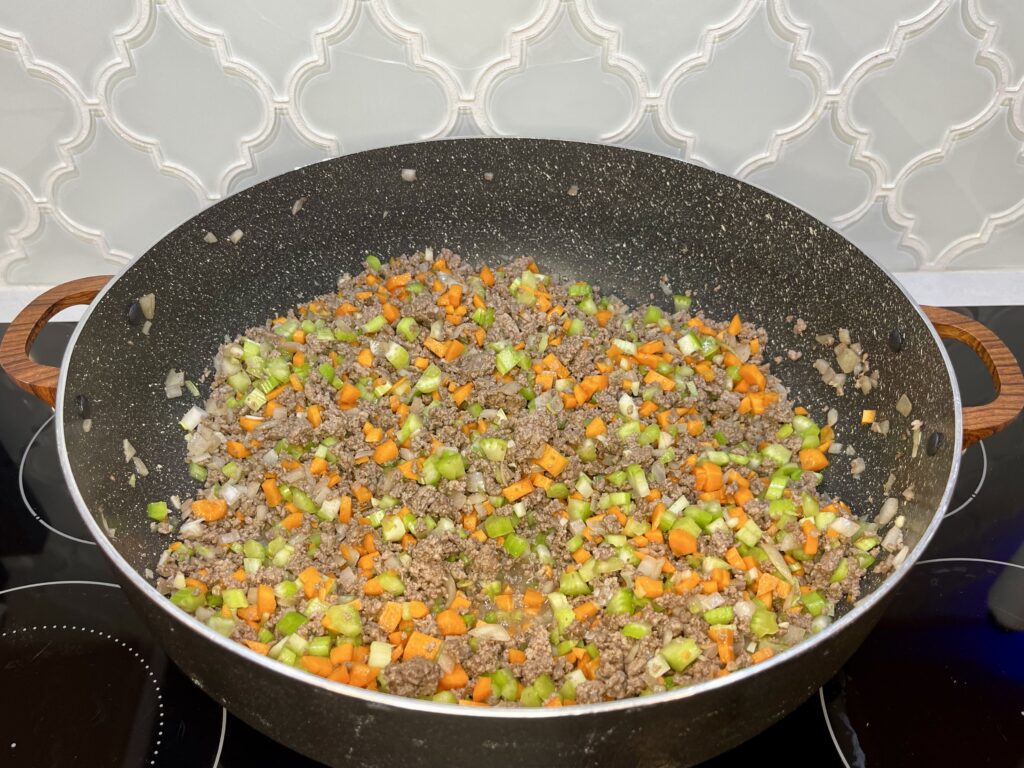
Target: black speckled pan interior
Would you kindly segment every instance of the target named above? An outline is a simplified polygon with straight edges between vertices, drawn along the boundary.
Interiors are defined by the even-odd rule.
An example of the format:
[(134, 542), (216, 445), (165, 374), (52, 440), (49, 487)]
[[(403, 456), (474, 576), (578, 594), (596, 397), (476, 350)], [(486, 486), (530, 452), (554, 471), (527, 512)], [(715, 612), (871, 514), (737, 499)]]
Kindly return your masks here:
[[(661, 157), (613, 147), (529, 139), (465, 139), (399, 146), (334, 159), (271, 179), (215, 205), (169, 234), (123, 272), (90, 313), (65, 364), (61, 415), (69, 468), (83, 505), (137, 574), (153, 566), (168, 540), (149, 530), (146, 501), (188, 495), (196, 484), (189, 479), (179, 419), (191, 405), (189, 396), (167, 401), (162, 382), (172, 366), (197, 380), (223, 341), (313, 296), (332, 290), (340, 273), (359, 271), (368, 251), (387, 257), (430, 246), (450, 248), (474, 262), (497, 262), (523, 254), (534, 257), (544, 271), (591, 282), (631, 303), (651, 301), (670, 306), (658, 280), (666, 275), (673, 292), (692, 292), (696, 309), (725, 320), (736, 312), (770, 331), (769, 356), (783, 356), (775, 371), (819, 422), (831, 406), (838, 410), (837, 441), (854, 446), (868, 468), (858, 479), (850, 475), (850, 457), (836, 456), (823, 489), (841, 495), (857, 512), (875, 515), (884, 497), (881, 486), (892, 471), (897, 492), (913, 484), (914, 500), (905, 507), (907, 544), (916, 545), (940, 512), (959, 451), (957, 399), (942, 347), (916, 307), (882, 269), (826, 225), (765, 192), (711, 171)], [(833, 333), (846, 327), (880, 372), (880, 386), (867, 397), (850, 387), (842, 398), (824, 384), (810, 363), (832, 353), (815, 342), (814, 334)], [(214, 661), (200, 658), (178, 623), (138, 598), (137, 602), (163, 630), (172, 656), (222, 700), (234, 706), (245, 688)], [(778, 688), (776, 719), (824, 680), (859, 641), (865, 627), (828, 659), (821, 657), (796, 679), (783, 659), (756, 674)], [(910, 422), (893, 408), (902, 393), (914, 403), (912, 416), (947, 437), (937, 455), (911, 458)], [(287, 742), (287, 725), (305, 710), (262, 703), (240, 703), (242, 716)], [(704, 745), (671, 748), (681, 763), (712, 754), (768, 723), (750, 723)], [(152, 291), (157, 297), (155, 319), (148, 337), (125, 319), (131, 300)], [(642, 734), (684, 711), (693, 713), (693, 727), (722, 731), (692, 707), (629, 722), (642, 753)], [(131, 489), (122, 440), (129, 439), (151, 472)], [(333, 763), (332, 736), (304, 737), (297, 747)], [(873, 433), (859, 423), (865, 407), (892, 421), (889, 436)], [(597, 739), (615, 731), (617, 709), (578, 738)], [(84, 394), (92, 405), (92, 430), (85, 434), (73, 403)], [(903, 351), (892, 351), (886, 340), (895, 328), (905, 336)], [(423, 715), (423, 739), (447, 722)], [(522, 745), (527, 733), (510, 727), (503, 739)], [(791, 327), (796, 316), (806, 321), (808, 331), (797, 337)], [(734, 711), (736, 717), (753, 716), (753, 700)], [(340, 696), (325, 689), (333, 698), (309, 699), (329, 708)], [(401, 169), (415, 169), (415, 181), (403, 181)], [(794, 362), (785, 355), (790, 348), (804, 354)], [(235, 244), (228, 237), (237, 229), (244, 236)], [(467, 745), (465, 757), (485, 756)], [(568, 740), (565, 728), (550, 733)], [(407, 721), (412, 735), (420, 722)]]

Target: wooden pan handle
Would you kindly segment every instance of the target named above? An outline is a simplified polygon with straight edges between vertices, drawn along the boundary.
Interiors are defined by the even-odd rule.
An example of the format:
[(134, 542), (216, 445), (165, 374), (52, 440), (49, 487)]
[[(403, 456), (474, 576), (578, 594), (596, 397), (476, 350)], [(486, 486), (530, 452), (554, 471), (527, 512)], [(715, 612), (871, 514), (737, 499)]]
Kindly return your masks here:
[(990, 373), (996, 392), (996, 398), (987, 405), (963, 408), (963, 444), (964, 448), (1003, 429), (1015, 419), (1024, 407), (1024, 375), (1015, 356), (993, 332), (978, 321), (950, 309), (925, 306), (923, 310), (942, 338), (954, 339), (967, 345), (978, 355)]
[(30, 358), (29, 353), (33, 343), (48, 320), (62, 310), (72, 306), (89, 304), (110, 280), (112, 275), (81, 278), (58, 285), (42, 294), (19, 312), (0, 341), (0, 365), (16, 384), (50, 405), (54, 407), (60, 368), (39, 364)]

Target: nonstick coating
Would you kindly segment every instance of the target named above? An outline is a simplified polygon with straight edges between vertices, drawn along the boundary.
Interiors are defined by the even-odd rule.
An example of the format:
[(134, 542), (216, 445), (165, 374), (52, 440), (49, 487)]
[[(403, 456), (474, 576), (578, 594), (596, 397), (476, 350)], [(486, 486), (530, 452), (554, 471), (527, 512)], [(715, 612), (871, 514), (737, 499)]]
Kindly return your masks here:
[[(407, 145), (337, 158), (271, 179), (213, 206), (169, 234), (122, 273), (91, 310), (65, 360), (58, 406), (64, 465), (84, 515), (132, 596), (176, 661), (219, 701), (274, 738), (329, 763), (431, 765), (437, 748), (452, 765), (473, 760), (529, 765), (558, 755), (560, 764), (620, 763), (686, 764), (715, 754), (759, 731), (797, 705), (841, 665), (876, 621), (899, 573), (829, 630), (796, 650), (720, 681), (642, 700), (538, 712), (447, 707), (328, 685), (232, 646), (175, 609), (140, 577), (169, 542), (148, 529), (146, 502), (191, 493), (179, 420), (191, 398), (165, 400), (162, 381), (173, 366), (195, 381), (205, 377), (219, 343), (334, 286), (340, 273), (359, 271), (368, 251), (389, 257), (429, 246), (450, 248), (474, 262), (500, 262), (527, 253), (547, 272), (585, 280), (632, 303), (654, 301), (667, 308), (671, 301), (658, 283), (666, 275), (673, 292), (692, 291), (696, 309), (727, 320), (734, 312), (769, 329), (768, 357), (783, 356), (774, 370), (820, 423), (829, 407), (838, 409), (837, 441), (853, 445), (868, 467), (860, 478), (850, 476), (848, 456), (836, 456), (822, 486), (870, 517), (883, 502), (882, 483), (894, 472), (896, 492), (913, 485), (914, 500), (905, 506), (907, 542), (914, 546), (902, 573), (919, 554), (946, 504), (959, 460), (959, 404), (945, 352), (916, 306), (877, 265), (827, 226), (768, 193), (702, 168), (656, 156), (612, 147), (530, 139), (470, 139)], [(824, 385), (810, 364), (820, 356), (835, 361), (813, 336), (847, 328), (881, 374), (879, 387), (867, 397), (849, 386), (843, 398)], [(902, 393), (913, 402), (912, 417), (946, 438), (937, 455), (910, 458), (909, 422), (892, 407)], [(157, 296), (155, 321), (148, 337), (126, 320), (130, 301), (151, 291)], [(151, 472), (131, 489), (121, 441), (129, 439)], [(882, 437), (859, 424), (865, 407), (892, 421), (891, 435)], [(85, 434), (74, 405), (79, 394), (92, 403), (92, 430)], [(906, 338), (901, 352), (893, 352), (887, 340), (894, 329)], [(799, 337), (791, 329), (798, 316), (809, 328)], [(401, 169), (416, 169), (415, 182), (402, 181)], [(804, 353), (797, 362), (787, 359), (789, 349)], [(236, 244), (227, 237), (237, 229), (244, 235)]]

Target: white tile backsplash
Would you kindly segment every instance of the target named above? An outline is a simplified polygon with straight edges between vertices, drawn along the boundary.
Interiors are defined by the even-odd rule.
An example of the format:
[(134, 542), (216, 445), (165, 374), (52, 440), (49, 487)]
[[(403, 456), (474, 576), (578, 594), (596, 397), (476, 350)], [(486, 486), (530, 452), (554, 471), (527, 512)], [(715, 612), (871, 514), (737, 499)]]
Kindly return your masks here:
[(278, 173), (343, 152), (445, 136), (521, 134), (610, 142), (686, 159), (735, 175), (792, 200), (832, 225), (893, 271), (921, 271), (920, 285), (937, 285), (926, 273), (956, 269), (978, 286), (996, 285), (984, 272), (1015, 271), (1011, 286), (1024, 271), (1024, 5), (1018, 0), (473, 0), (234, 0), (106, 0), (102, 3), (67, 3), (60, 0), (6, 0), (0, 11), (0, 292), (114, 270), (203, 206)]

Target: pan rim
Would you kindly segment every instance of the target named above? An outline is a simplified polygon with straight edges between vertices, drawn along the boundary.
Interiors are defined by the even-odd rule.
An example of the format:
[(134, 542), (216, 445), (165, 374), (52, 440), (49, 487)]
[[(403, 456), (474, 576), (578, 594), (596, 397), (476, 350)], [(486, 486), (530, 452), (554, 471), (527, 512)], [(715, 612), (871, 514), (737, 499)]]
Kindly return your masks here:
[[(65, 440), (64, 411), (67, 374), (78, 338), (97, 306), (116, 283), (156, 246), (156, 244), (126, 263), (100, 291), (77, 323), (62, 358), (55, 405), (57, 449), (63, 475), (76, 508), (99, 548), (123, 578), (137, 587), (175, 622), (180, 629), (193, 631), (243, 662), (261, 665), (269, 672), (286, 676), (296, 682), (321, 688), (324, 692), (360, 700), (370, 705), (439, 715), (503, 720), (572, 718), (632, 710), (657, 705), (665, 705), (744, 681), (760, 673), (797, 660), (804, 654), (820, 650), (819, 646), (857, 621), (890, 595), (927, 548), (941, 523), (952, 498), (962, 459), (963, 406), (955, 373), (942, 340), (918, 303), (892, 274), (856, 246), (856, 250), (882, 273), (908, 301), (928, 329), (945, 366), (951, 388), (954, 410), (953, 457), (944, 491), (928, 525), (902, 564), (851, 610), (819, 633), (755, 666), (747, 667), (723, 677), (646, 696), (566, 707), (514, 708), (456, 706), (357, 688), (315, 676), (254, 653), (211, 629), (179, 609), (157, 592), (155, 586), (131, 566), (95, 520), (79, 490), (70, 463)], [(529, 141), (593, 146), (661, 157), (653, 153), (596, 143), (521, 137)], [(402, 144), (367, 151), (393, 150), (428, 143), (489, 140), (485, 138), (469, 137)], [(768, 191), (755, 187), (762, 193), (782, 200)], [(500, 141), (516, 141), (511, 137), (495, 137)], [(310, 165), (332, 162), (335, 158)]]

